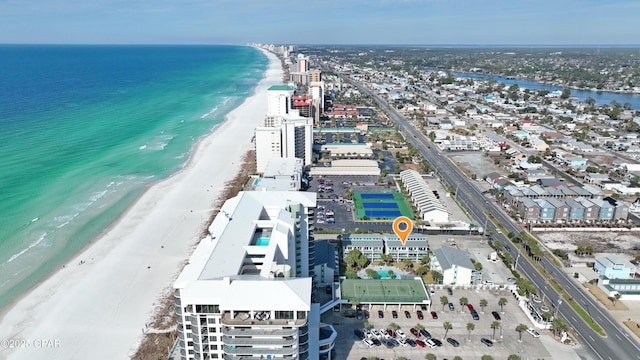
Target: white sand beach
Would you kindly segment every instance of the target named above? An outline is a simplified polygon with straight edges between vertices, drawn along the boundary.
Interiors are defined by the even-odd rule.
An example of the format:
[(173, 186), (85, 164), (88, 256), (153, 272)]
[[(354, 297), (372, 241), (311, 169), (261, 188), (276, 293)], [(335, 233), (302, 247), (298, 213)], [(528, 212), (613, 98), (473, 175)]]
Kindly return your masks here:
[(150, 320), (163, 291), (171, 287), (183, 263), (187, 260), (209, 217), (214, 203), (222, 194), (225, 184), (235, 176), (239, 169), (243, 155), (252, 148), (251, 140), (254, 128), (263, 122), (267, 107), (266, 88), (282, 81), (281, 61), (274, 55), (265, 51), (271, 62), (265, 77), (256, 88), (256, 93), (229, 114), (226, 121), (211, 134), (200, 142), (189, 163), (180, 173), (151, 187), (119, 221), (65, 266), (36, 287), (6, 311), (0, 320), (0, 339), (16, 339), (24, 342), (8, 343), (18, 345), (18, 349), (0, 348), (0, 359), (125, 359), (133, 355), (141, 339), (143, 329)]

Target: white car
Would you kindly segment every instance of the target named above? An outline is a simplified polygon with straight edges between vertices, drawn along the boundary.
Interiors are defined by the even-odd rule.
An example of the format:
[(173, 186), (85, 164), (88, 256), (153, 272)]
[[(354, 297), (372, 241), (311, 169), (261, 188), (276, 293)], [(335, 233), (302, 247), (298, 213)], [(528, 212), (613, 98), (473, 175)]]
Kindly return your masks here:
[(528, 328), (527, 331), (530, 334), (535, 338), (539, 338), (540, 336), (540, 335), (536, 330), (532, 328)]
[(428, 339), (425, 343), (430, 349), (431, 347), (431, 349), (436, 347), (437, 345), (432, 339)]
[(403, 338), (399, 340), (398, 341), (402, 347), (406, 347), (408, 346), (408, 342), (407, 344), (406, 339)]
[(371, 335), (377, 337), (375, 338), (380, 338), (381, 335), (377, 329), (372, 329), (371, 331)]
[(406, 334), (401, 330), (396, 330), (396, 335), (402, 339), (406, 338)]
[(366, 338), (362, 341), (370, 348), (374, 346), (374, 345), (373, 341), (368, 338)]

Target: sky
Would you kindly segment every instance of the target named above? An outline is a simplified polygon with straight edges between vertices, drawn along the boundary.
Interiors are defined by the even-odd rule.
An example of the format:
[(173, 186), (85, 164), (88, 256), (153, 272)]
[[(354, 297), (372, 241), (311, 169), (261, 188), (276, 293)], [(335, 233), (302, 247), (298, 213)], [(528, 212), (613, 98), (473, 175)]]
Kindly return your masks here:
[(640, 0), (321, 0), (50, 0), (0, 0), (0, 43), (81, 44), (244, 44), (250, 42), (280, 44), (319, 44), (478, 45), (640, 45)]

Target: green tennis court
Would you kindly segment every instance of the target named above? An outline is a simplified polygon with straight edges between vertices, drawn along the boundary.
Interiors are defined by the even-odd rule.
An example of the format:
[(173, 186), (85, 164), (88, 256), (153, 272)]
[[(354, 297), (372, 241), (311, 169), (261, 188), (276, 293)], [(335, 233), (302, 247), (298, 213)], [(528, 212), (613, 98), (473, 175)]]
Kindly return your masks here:
[(375, 280), (353, 279), (345, 279), (341, 281), (340, 290), (342, 299), (351, 300), (356, 300), (362, 303), (382, 303), (386, 302), (393, 303), (421, 303), (426, 300), (429, 300), (429, 295), (422, 281), (418, 280)]
[(389, 192), (354, 192), (353, 197), (355, 212), (358, 219), (362, 219), (366, 217), (370, 219), (383, 220), (392, 220), (402, 215), (414, 220), (413, 214), (406, 202), (402, 194), (396, 191)]

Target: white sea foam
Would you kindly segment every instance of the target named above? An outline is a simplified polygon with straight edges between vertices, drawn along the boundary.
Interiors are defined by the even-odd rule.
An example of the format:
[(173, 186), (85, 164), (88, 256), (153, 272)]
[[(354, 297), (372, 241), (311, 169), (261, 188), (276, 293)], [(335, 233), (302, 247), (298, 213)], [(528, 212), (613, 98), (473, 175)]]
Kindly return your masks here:
[(23, 255), (31, 249), (37, 246), (43, 241), (45, 240), (48, 233), (44, 232), (37, 240), (32, 243), (26, 248), (19, 252), (11, 256), (7, 262), (8, 263), (12, 262), (18, 258)]
[(166, 147), (175, 136), (173, 135), (160, 135), (155, 137), (148, 143), (139, 147), (139, 150), (158, 151), (164, 150)]

